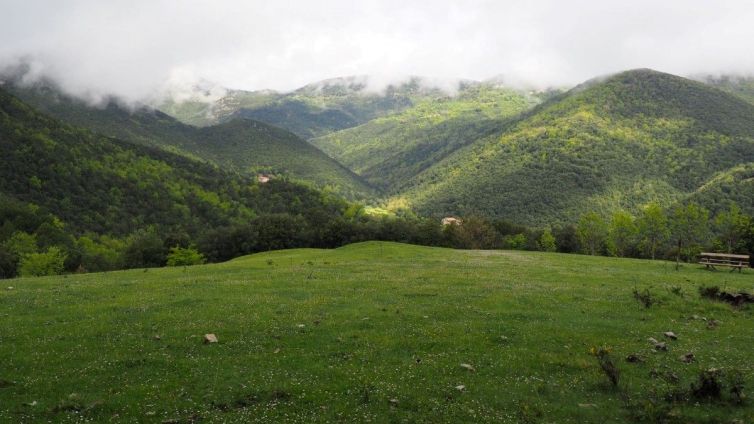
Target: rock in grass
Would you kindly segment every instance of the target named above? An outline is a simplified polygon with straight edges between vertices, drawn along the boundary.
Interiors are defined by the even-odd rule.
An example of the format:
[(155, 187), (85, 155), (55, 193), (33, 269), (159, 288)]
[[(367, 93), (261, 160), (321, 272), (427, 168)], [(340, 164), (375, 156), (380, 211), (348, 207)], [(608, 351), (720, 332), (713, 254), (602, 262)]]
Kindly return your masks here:
[(455, 386), (455, 389), (462, 392), (465, 391), (466, 388), (465, 385), (457, 385), (459, 386)]
[(460, 366), (465, 369), (472, 372), (476, 371), (474, 367), (472, 365), (465, 363), (461, 363)]
[(648, 341), (651, 343), (656, 345), (658, 342), (659, 341), (652, 337), (650, 337), (649, 336)]
[(654, 348), (659, 351), (668, 351), (666, 343), (662, 342), (661, 342), (654, 344)]
[(683, 362), (686, 363), (690, 363), (695, 361), (695, 355), (692, 353), (690, 352), (683, 355), (681, 355), (679, 359)]
[(389, 399), (389, 404), (392, 406), (397, 406), (399, 404), (399, 400), (396, 398), (393, 398)]
[(218, 343), (218, 339), (216, 335), (212, 333), (208, 333), (210, 334), (205, 334), (203, 339), (205, 344), (216, 343)]
[(9, 286), (8, 285), (7, 290), (12, 290), (15, 288), (13, 286)]
[(626, 357), (626, 361), (630, 363), (639, 363), (645, 361), (638, 355), (634, 354), (630, 354)]
[(582, 408), (596, 408), (597, 405), (592, 403), (579, 403), (578, 406)]
[(678, 337), (677, 336), (674, 332), (670, 331), (668, 331), (663, 333), (664, 336), (672, 340), (677, 340)]

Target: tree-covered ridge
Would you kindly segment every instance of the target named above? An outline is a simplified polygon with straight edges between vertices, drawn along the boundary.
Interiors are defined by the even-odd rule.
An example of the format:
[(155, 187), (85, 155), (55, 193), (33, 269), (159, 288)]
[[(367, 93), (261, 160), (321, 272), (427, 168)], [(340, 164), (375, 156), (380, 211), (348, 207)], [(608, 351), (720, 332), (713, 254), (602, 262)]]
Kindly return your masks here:
[(353, 170), (375, 186), (393, 192), (410, 185), (411, 178), (443, 159), (457, 149), (487, 135), (500, 132), (505, 123), (504, 119), (515, 115), (534, 106), (538, 101), (538, 97), (490, 84), (468, 84), (463, 87), (457, 96), (445, 96), (423, 100), (405, 111), (372, 120), (360, 126), (340, 131), (312, 140), (315, 145)]
[[(754, 160), (754, 106), (719, 90), (687, 79), (647, 70), (623, 72), (605, 80), (592, 81), (546, 103), (527, 114), (500, 134), (483, 138), (461, 149), (417, 177), (415, 186), (403, 194), (398, 200), (408, 200), (418, 211), (432, 215), (469, 214), (502, 217), (518, 222), (536, 225), (547, 225), (557, 222), (570, 222), (586, 210), (600, 209), (606, 213), (620, 209), (634, 211), (651, 200), (668, 206), (689, 196), (718, 173)], [(751, 200), (740, 205), (751, 211), (754, 205)]]
[(718, 76), (706, 76), (699, 79), (704, 82), (722, 90), (735, 95), (750, 103), (754, 104), (754, 77), (750, 76), (724, 75)]
[(41, 207), (51, 212), (65, 223), (72, 232), (79, 234), (86, 232), (121, 236), (151, 226), (197, 235), (207, 228), (244, 222), (259, 214), (285, 212), (293, 215), (310, 216), (323, 213), (340, 214), (346, 203), (333, 199), (325, 200), (320, 193), (295, 184), (274, 180), (267, 184), (259, 185), (246, 178), (234, 176), (213, 166), (156, 149), (132, 144), (94, 134), (88, 131), (67, 125), (39, 113), (4, 91), (0, 91), (0, 193), (13, 199)]
[(199, 128), (184, 124), (160, 111), (147, 108), (129, 109), (110, 99), (100, 106), (91, 106), (82, 101), (65, 96), (49, 85), (25, 87), (10, 84), (9, 89), (26, 102), (46, 113), (73, 125), (84, 127), (107, 136), (166, 150), (192, 158), (206, 161), (241, 174), (254, 175), (259, 172), (270, 173), (309, 183), (320, 188), (327, 188), (351, 198), (364, 198), (373, 194), (373, 190), (356, 175), (325, 154), (290, 132), (256, 121), (236, 119), (214, 126)]
[(373, 91), (368, 88), (368, 76), (338, 78), (310, 84), (288, 93), (275, 92), (270, 90), (256, 91), (230, 90), (225, 96), (214, 102), (208, 102), (192, 99), (177, 101), (169, 99), (160, 104), (158, 108), (186, 123), (202, 126), (218, 124), (238, 116), (253, 119), (286, 129), (306, 139), (326, 134), (330, 132), (355, 126), (375, 118), (406, 109), (423, 98), (442, 95), (440, 90), (426, 87), (426, 83), (419, 77), (412, 78), (405, 82), (387, 86), (384, 91)]

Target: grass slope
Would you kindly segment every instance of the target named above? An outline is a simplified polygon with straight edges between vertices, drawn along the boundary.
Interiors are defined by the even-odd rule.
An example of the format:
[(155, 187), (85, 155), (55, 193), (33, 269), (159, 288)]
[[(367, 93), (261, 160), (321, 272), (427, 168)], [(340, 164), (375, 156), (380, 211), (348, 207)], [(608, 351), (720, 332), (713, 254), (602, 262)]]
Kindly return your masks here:
[(146, 109), (128, 110), (111, 100), (101, 107), (90, 106), (83, 102), (66, 96), (46, 85), (28, 87), (10, 86), (10, 90), (26, 102), (48, 114), (70, 124), (87, 128), (104, 135), (136, 143), (159, 148), (196, 159), (203, 160), (242, 174), (251, 175), (261, 172), (269, 172), (312, 184), (320, 188), (327, 187), (350, 198), (364, 198), (373, 195), (374, 191), (357, 175), (292, 133), (264, 123), (245, 119), (236, 119), (213, 126), (200, 128), (184, 124), (160, 111)]
[(312, 143), (366, 179), (372, 184), (385, 190), (393, 192), (405, 186), (412, 177), (443, 159), (457, 149), (484, 136), (501, 131), (502, 120), (528, 109), (537, 103), (537, 98), (523, 93), (489, 84), (467, 84), (458, 95), (452, 97), (444, 96), (423, 100), (405, 111), (372, 120), (362, 125), (329, 134), (312, 140)]
[[(738, 375), (747, 391), (754, 381), (751, 357), (754, 329), (751, 306), (736, 310), (725, 304), (699, 299), (699, 285), (715, 285), (730, 289), (752, 289), (752, 270), (739, 274), (705, 271), (692, 264), (676, 272), (665, 262), (512, 251), (463, 251), (371, 242), (328, 251), (308, 249), (263, 253), (216, 265), (11, 280), (0, 292), (0, 422), (54, 421), (223, 422), (499, 422), (621, 423), (655, 412), (678, 423), (752, 422), (754, 411), (750, 402), (740, 406), (700, 400), (669, 402), (662, 399), (668, 391), (688, 389), (703, 369), (719, 368), (724, 376)], [(618, 390), (610, 387), (589, 350), (596, 346), (610, 346), (621, 376)], [(664, 331), (675, 331), (678, 341), (668, 341), (668, 352), (655, 352), (647, 337), (661, 338)], [(632, 289), (648, 289), (658, 303), (647, 310), (636, 303)], [(218, 344), (201, 344), (204, 333), (217, 333)], [(683, 364), (678, 358), (693, 351), (697, 362)], [(633, 353), (646, 359), (633, 365), (623, 359)], [(713, 329), (700, 317), (720, 322)], [(462, 363), (472, 364), (475, 372), (462, 368)]]
[[(657, 201), (665, 206), (686, 199), (721, 172), (754, 161), (754, 106), (736, 97), (701, 83), (649, 70), (636, 70), (584, 84), (535, 108), (498, 134), (478, 140), (462, 148), (416, 177), (412, 186), (400, 195), (421, 212), (439, 216), (449, 214), (478, 214), (501, 217), (527, 224), (542, 225), (573, 221), (584, 211), (595, 210), (607, 213), (617, 209), (635, 210), (649, 201)], [(754, 202), (750, 199), (741, 207), (754, 211)]]

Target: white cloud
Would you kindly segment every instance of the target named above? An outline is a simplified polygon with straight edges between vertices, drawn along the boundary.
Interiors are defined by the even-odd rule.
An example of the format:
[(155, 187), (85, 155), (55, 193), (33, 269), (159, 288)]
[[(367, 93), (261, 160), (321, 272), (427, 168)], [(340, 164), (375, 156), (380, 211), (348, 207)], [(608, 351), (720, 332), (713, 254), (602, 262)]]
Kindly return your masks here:
[(335, 0), (319, 1), (173, 1), (140, 0), (103, 2), (91, 0), (66, 1), (0, 0), (0, 66), (30, 60), (36, 73), (51, 76), (72, 93), (92, 98), (109, 92), (129, 100), (142, 100), (167, 87), (175, 88), (176, 82), (191, 85), (191, 77), (233, 88), (286, 90), (329, 77), (358, 74), (399, 75), (424, 75), (442, 80), (462, 78), (483, 79), (502, 74), (507, 80), (525, 82), (540, 86), (574, 84), (594, 76), (637, 67), (649, 67), (679, 74), (754, 72), (751, 42), (754, 38), (754, 1), (697, 0), (567, 1), (542, 0), (488, 1)]

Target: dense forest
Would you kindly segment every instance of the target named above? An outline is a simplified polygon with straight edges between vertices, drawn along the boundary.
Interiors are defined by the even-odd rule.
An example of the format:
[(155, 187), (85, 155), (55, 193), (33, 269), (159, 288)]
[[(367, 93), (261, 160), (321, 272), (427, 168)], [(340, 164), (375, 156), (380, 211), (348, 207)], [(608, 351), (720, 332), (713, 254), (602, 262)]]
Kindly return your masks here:
[(277, 175), (303, 182), (319, 188), (326, 188), (351, 199), (365, 199), (374, 196), (375, 192), (358, 176), (305, 141), (288, 131), (257, 121), (246, 119), (231, 119), (217, 125), (200, 128), (184, 124), (164, 113), (147, 107), (122, 106), (116, 99), (105, 99), (97, 106), (65, 95), (50, 82), (27, 85), (18, 83), (6, 84), (6, 89), (30, 105), (68, 124), (89, 129), (102, 135), (165, 150), (194, 159), (201, 160), (244, 175), (255, 176), (259, 173)]
[[(530, 107), (539, 100), (501, 88), (473, 84), (456, 97), (421, 101), (397, 113), (314, 141), (340, 154), (381, 187), (395, 191), (408, 181), (417, 183), (392, 201), (415, 207), (380, 210), (344, 199), (335, 187), (318, 188), (283, 173), (267, 182), (258, 181), (255, 173), (217, 165), (218, 158), (240, 156), (237, 149), (251, 130), (256, 141), (265, 134), (280, 163), (297, 147), (278, 148), (301, 140), (286, 131), (254, 121), (239, 119), (204, 128), (190, 127), (156, 111), (128, 111), (111, 102), (100, 110), (37, 88), (21, 90), (50, 114), (68, 117), (64, 121), (43, 113), (0, 88), (0, 277), (190, 264), (224, 260), (255, 252), (294, 247), (335, 247), (363, 240), (383, 240), (459, 248), (506, 248), (683, 260), (692, 260), (700, 250), (754, 253), (754, 142), (754, 107), (719, 90), (684, 79), (650, 71), (635, 71), (588, 83)], [(442, 225), (439, 217), (457, 215), (460, 225)], [(213, 160), (196, 147), (204, 142), (212, 144)], [(316, 173), (316, 162), (298, 168)]]
[(215, 125), (237, 117), (252, 119), (289, 130), (303, 138), (308, 139), (335, 131), (356, 126), (379, 117), (402, 111), (423, 100), (445, 96), (441, 90), (429, 86), (422, 78), (416, 77), (400, 83), (388, 85), (384, 89), (371, 87), (367, 76), (353, 76), (322, 81), (310, 84), (288, 93), (281, 93), (269, 90), (253, 92), (232, 89), (215, 102), (208, 102), (201, 98), (176, 101), (169, 98), (158, 105), (158, 108), (186, 123), (201, 126)]
[[(585, 211), (597, 210), (605, 214), (624, 209), (636, 213), (642, 206), (654, 201), (666, 208), (694, 196), (705, 202), (711, 198), (704, 188), (720, 183), (721, 176), (754, 161), (754, 106), (736, 97), (695, 81), (647, 70), (638, 70), (587, 83), (527, 111), (500, 133), (483, 138), (457, 150), (446, 158), (413, 178), (408, 189), (395, 196), (395, 202), (409, 205), (422, 214), (440, 216), (451, 214), (493, 216), (530, 225), (541, 226), (572, 222)], [(752, 192), (750, 180), (738, 179), (743, 187), (732, 188), (729, 178), (725, 187), (740, 193)], [(742, 208), (748, 212), (754, 211), (754, 197), (742, 195), (739, 200)], [(715, 204), (704, 204), (714, 210)]]
[(491, 84), (464, 84), (457, 95), (423, 100), (412, 107), (401, 112), (372, 120), (362, 125), (329, 134), (312, 140), (312, 143), (363, 177), (373, 185), (391, 193), (398, 191), (414, 176), (438, 162), (458, 148), (491, 134), (499, 133), (505, 123), (505, 118), (514, 116), (534, 106), (541, 98)]

